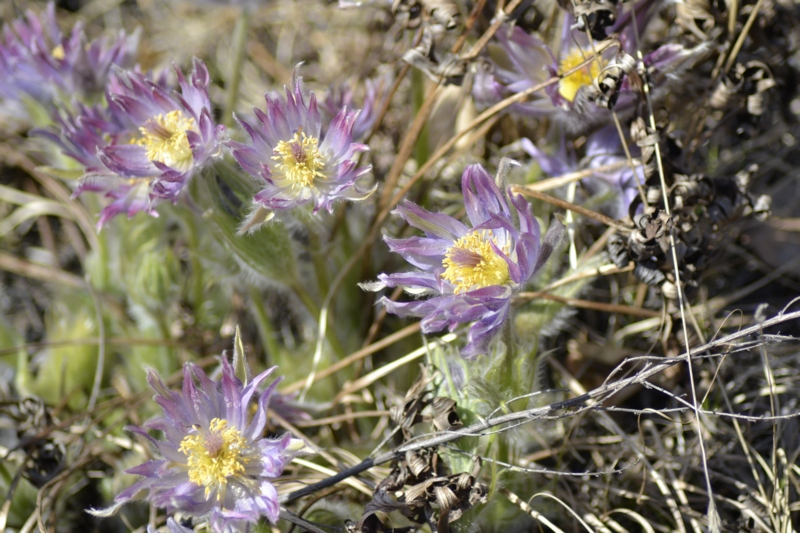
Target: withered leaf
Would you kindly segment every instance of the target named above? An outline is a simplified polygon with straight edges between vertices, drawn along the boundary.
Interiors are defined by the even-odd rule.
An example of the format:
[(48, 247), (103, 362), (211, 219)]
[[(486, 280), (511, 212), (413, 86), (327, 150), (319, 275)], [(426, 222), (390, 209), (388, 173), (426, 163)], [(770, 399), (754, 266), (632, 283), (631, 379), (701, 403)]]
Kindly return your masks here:
[(432, 421), (434, 426), (437, 431), (445, 431), (454, 428), (460, 427), (463, 425), (459, 416), (456, 410), (456, 401), (450, 398), (442, 397), (435, 397), (432, 403), (432, 408), (434, 412)]

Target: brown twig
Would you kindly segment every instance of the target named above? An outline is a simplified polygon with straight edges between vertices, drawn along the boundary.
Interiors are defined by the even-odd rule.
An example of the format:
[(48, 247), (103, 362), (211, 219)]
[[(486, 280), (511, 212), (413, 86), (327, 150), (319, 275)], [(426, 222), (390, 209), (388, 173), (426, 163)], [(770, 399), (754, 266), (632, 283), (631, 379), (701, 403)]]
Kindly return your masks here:
[(575, 307), (597, 310), (610, 313), (615, 313), (652, 318), (661, 316), (661, 313), (656, 311), (624, 305), (611, 304), (561, 296), (542, 291), (519, 293), (514, 299), (519, 303), (536, 299), (544, 299), (563, 303)]

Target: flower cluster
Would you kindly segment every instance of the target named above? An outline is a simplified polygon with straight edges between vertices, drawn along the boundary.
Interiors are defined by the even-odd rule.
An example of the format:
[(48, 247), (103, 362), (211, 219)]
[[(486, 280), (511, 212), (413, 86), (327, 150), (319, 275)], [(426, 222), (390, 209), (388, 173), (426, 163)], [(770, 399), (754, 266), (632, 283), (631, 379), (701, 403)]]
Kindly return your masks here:
[(266, 111), (253, 109), (259, 124), (253, 124), (239, 117), (237, 119), (250, 138), (250, 144), (228, 142), (233, 154), (245, 171), (261, 183), (262, 189), (253, 197), (256, 205), (272, 210), (289, 209), (311, 203), (315, 212), (322, 208), (330, 210), (336, 199), (362, 200), (368, 197), (374, 189), (360, 189), (355, 182), (371, 170), (371, 166), (358, 166), (358, 153), (369, 150), (366, 145), (353, 142), (353, 131), (359, 112), (342, 108), (332, 120), (323, 136), (321, 118), (315, 95), (311, 93), (307, 103), (299, 77), (290, 88), (286, 88), (286, 100), (266, 95)]
[(548, 258), (554, 241), (560, 239), (560, 224), (552, 225), (547, 237), (547, 246), (543, 246), (538, 223), (532, 214), (531, 207), (523, 197), (506, 191), (519, 219), (517, 226), (506, 198), (485, 169), (477, 164), (466, 168), (462, 176), (462, 188), (465, 206), (471, 227), (445, 214), (429, 212), (407, 201), (395, 210), (408, 224), (423, 231), (426, 236), (403, 239), (385, 238), (391, 251), (400, 254), (420, 271), (379, 275), (380, 286), (403, 287), (412, 294), (432, 296), (427, 299), (408, 302), (396, 302), (384, 297), (379, 301), (390, 312), (403, 317), (412, 316), (423, 317), (422, 329), (426, 334), (448, 328), (452, 331), (459, 323), (474, 322), (468, 332), (468, 342), (461, 352), (464, 357), (471, 358), (486, 352), (490, 342), (500, 330), (508, 315), (512, 294), (526, 285)]
[[(280, 515), (277, 493), (272, 481), (281, 474), (297, 447), (288, 434), (278, 439), (263, 438), (269, 400), (279, 380), (275, 381), (259, 394), (260, 385), (275, 371), (274, 367), (256, 376), (245, 385), (235, 376), (233, 366), (223, 358), (221, 380), (213, 381), (199, 368), (191, 363), (185, 366), (182, 393), (170, 391), (153, 370), (148, 375), (148, 381), (156, 393), (155, 398), (164, 411), (164, 417), (149, 421), (141, 428), (130, 428), (147, 438), (162, 458), (149, 461), (127, 471), (144, 477), (116, 497), (117, 505), (143, 498), (171, 513), (179, 511), (192, 516), (208, 518), (218, 532), (231, 525), (256, 522), (262, 515), (274, 524)], [(157, 440), (150, 435), (151, 430), (163, 432), (165, 440)], [(251, 401), (257, 401), (255, 412), (251, 410)]]

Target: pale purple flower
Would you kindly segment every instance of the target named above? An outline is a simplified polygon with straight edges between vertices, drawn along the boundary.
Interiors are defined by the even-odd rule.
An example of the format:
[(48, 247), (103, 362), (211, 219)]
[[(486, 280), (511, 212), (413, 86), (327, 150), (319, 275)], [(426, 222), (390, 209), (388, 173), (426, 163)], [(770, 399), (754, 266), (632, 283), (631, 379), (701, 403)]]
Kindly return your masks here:
[(272, 210), (290, 209), (305, 204), (313, 204), (314, 213), (323, 207), (331, 212), (333, 202), (338, 199), (363, 200), (374, 191), (374, 187), (366, 190), (358, 187), (356, 181), (370, 172), (371, 166), (358, 166), (358, 153), (369, 150), (366, 145), (353, 142), (353, 131), (359, 112), (344, 108), (339, 111), (324, 131), (315, 95), (311, 92), (306, 103), (299, 77), (290, 88), (286, 87), (286, 100), (266, 95), (266, 112), (254, 108), (258, 123), (252, 124), (239, 117), (237, 119), (250, 138), (250, 144), (228, 142), (233, 154), (244, 170), (259, 181), (263, 188), (253, 197), (256, 205)]
[[(129, 428), (149, 439), (160, 456), (126, 472), (145, 477), (116, 497), (117, 506), (133, 500), (145, 499), (158, 507), (210, 520), (216, 531), (222, 531), (231, 523), (254, 523), (264, 516), (274, 524), (279, 518), (278, 495), (272, 481), (279, 476), (293, 455), (289, 433), (275, 440), (262, 437), (267, 420), (267, 406), (279, 379), (259, 393), (260, 385), (275, 371), (274, 367), (256, 376), (246, 386), (235, 376), (233, 366), (223, 358), (221, 380), (213, 381), (198, 367), (190, 363), (184, 366), (183, 393), (171, 392), (152, 370), (148, 375), (148, 381), (157, 394), (153, 397), (164, 411), (164, 417), (149, 421), (141, 428)], [(151, 430), (163, 432), (165, 440), (157, 440), (149, 434)], [(255, 412), (250, 409), (252, 400), (258, 403)]]
[[(476, 73), (472, 94), (478, 104), (490, 106), (509, 96), (529, 89), (546, 81), (551, 75), (551, 67), (558, 62), (548, 46), (539, 38), (526, 32), (518, 26), (511, 27), (503, 25), (495, 35), (495, 41), (490, 42), (487, 48), (489, 55), (489, 64), (480, 66)], [(542, 115), (555, 112), (553, 104), (544, 92), (533, 94), (528, 102), (513, 104), (507, 109), (511, 112), (530, 115)]]
[(139, 31), (129, 36), (121, 31), (115, 39), (103, 38), (88, 42), (81, 23), (76, 24), (68, 35), (63, 35), (56, 22), (54, 2), (50, 2), (45, 12), (38, 16), (29, 10), (25, 17), (13, 21), (3, 28), (3, 38), (0, 49), (0, 97), (8, 101), (20, 103), (27, 98), (49, 106), (57, 97), (67, 104), (73, 100), (92, 101), (102, 97), (113, 65), (128, 68), (133, 66), (138, 45)]
[[(614, 195), (614, 202), (610, 205), (611, 215), (618, 219), (626, 218), (632, 201), (638, 194), (636, 179), (628, 163), (616, 130), (612, 125), (597, 131), (587, 137), (584, 156), (579, 162), (574, 152), (568, 151), (563, 141), (558, 151), (552, 155), (547, 154), (527, 138), (520, 139), (522, 148), (536, 160), (542, 170), (553, 178), (581, 170), (596, 169), (592, 176), (582, 180), (591, 193), (601, 194), (610, 190)], [(638, 168), (636, 172), (640, 183), (644, 183), (644, 173), (642, 168)], [(631, 151), (638, 151), (637, 147), (631, 146)], [(618, 168), (608, 169), (610, 165)]]
[(448, 327), (451, 331), (461, 323), (474, 322), (468, 332), (468, 343), (461, 352), (464, 357), (471, 358), (486, 352), (490, 341), (500, 330), (508, 315), (512, 293), (522, 289), (546, 261), (555, 243), (560, 237), (560, 224), (553, 224), (543, 244), (540, 238), (540, 229), (528, 203), (521, 195), (514, 196), (507, 191), (519, 220), (517, 225), (508, 203), (491, 176), (479, 165), (471, 165), (463, 172), (462, 185), (465, 206), (471, 227), (445, 214), (429, 212), (407, 201), (395, 210), (408, 224), (422, 230), (426, 236), (403, 239), (385, 238), (390, 250), (401, 255), (420, 271), (379, 275), (380, 286), (394, 287), (401, 286), (412, 294), (432, 297), (409, 302), (395, 302), (383, 297), (380, 302), (391, 312), (403, 317), (410, 316), (422, 317), (422, 332), (427, 333), (436, 332)]
[(54, 114), (55, 127), (35, 131), (60, 146), (63, 153), (82, 165), (84, 174), (74, 193), (74, 197), (88, 191), (102, 194), (112, 200), (100, 213), (98, 230), (114, 216), (123, 213), (130, 217), (141, 211), (157, 217), (156, 205), (163, 200), (176, 201), (191, 176), (212, 158), (221, 155), (222, 126), (215, 127), (210, 115), (210, 104), (207, 92), (208, 74), (203, 62), (195, 60), (194, 69), (188, 81), (176, 67), (181, 94), (171, 92), (163, 75), (153, 78), (137, 71), (119, 71), (112, 76), (107, 87), (107, 105), (77, 105), (74, 113), (63, 111)]
[[(486, 106), (492, 105), (503, 99), (541, 84), (553, 77), (577, 67), (593, 54), (593, 45), (584, 32), (572, 28), (575, 19), (566, 15), (562, 30), (560, 50), (553, 50), (535, 35), (528, 34), (519, 27), (502, 26), (496, 34), (497, 43), (489, 46), (490, 62), (478, 69), (473, 88), (473, 95), (477, 103)], [(610, 120), (611, 114), (588, 99), (590, 87), (605, 68), (617, 61), (617, 49), (612, 47), (600, 54), (600, 59), (591, 62), (570, 75), (534, 94), (525, 102), (512, 104), (509, 108), (510, 112), (536, 116), (549, 116), (573, 131), (579, 131)], [(643, 56), (643, 63), (654, 87), (660, 95), (705, 48), (687, 49), (679, 44), (666, 44)], [(614, 109), (620, 112), (630, 111), (640, 97), (630, 75), (625, 75), (614, 98)], [(632, 32), (630, 12), (626, 12), (610, 31), (620, 31), (620, 50), (632, 58), (636, 48)], [(640, 0), (637, 10), (638, 30), (643, 31), (657, 4), (651, 0)]]
[(130, 142), (110, 144), (99, 150), (99, 159), (107, 169), (123, 178), (149, 181), (151, 202), (157, 199), (176, 202), (192, 175), (213, 158), (220, 157), (225, 130), (224, 126), (215, 124), (211, 114), (211, 105), (208, 94), (209, 74), (204, 63), (195, 57), (191, 76), (187, 79), (179, 68), (175, 67), (181, 94), (171, 91), (136, 71), (121, 71), (109, 92), (109, 102), (120, 109), (124, 119), (131, 124), (133, 137)]

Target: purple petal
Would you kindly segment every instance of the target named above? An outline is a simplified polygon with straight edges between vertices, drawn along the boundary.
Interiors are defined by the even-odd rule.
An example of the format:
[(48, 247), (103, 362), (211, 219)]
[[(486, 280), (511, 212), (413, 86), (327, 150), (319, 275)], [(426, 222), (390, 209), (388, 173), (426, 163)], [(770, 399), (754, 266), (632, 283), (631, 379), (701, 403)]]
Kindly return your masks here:
[(465, 225), (450, 216), (439, 213), (432, 213), (408, 201), (404, 201), (402, 205), (398, 206), (393, 213), (398, 214), (408, 223), (414, 227), (423, 230), (428, 237), (435, 237), (448, 240), (452, 242), (467, 234), (469, 230)]
[(462, 189), (466, 210), (473, 227), (480, 225), (494, 215), (503, 214), (511, 216), (506, 202), (493, 179), (482, 166), (474, 164), (467, 167), (462, 176)]
[(461, 355), (468, 359), (473, 359), (479, 355), (487, 353), (489, 344), (494, 337), (499, 333), (502, 326), (507, 317), (510, 305), (509, 306), (510, 299), (506, 304), (498, 310), (491, 313), (487, 313), (483, 318), (471, 326), (468, 333), (468, 343), (461, 351)]

